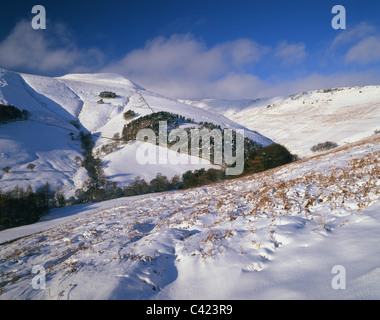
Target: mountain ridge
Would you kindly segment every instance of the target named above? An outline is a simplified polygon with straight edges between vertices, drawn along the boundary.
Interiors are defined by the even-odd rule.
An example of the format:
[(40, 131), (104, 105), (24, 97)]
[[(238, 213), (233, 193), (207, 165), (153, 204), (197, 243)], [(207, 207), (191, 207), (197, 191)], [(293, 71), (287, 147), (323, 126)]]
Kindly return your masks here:
[(380, 84), (371, 86), (363, 86), (336, 88), (315, 90), (287, 96), (253, 100), (225, 100), (209, 99), (197, 101), (185, 101), (188, 103), (206, 110), (212, 109), (217, 110), (229, 118), (249, 128), (254, 128), (277, 143), (282, 144), (292, 152), (306, 158), (314, 153), (310, 150), (314, 145), (328, 141), (332, 141), (342, 145), (346, 143), (358, 141), (371, 135), (380, 128)]

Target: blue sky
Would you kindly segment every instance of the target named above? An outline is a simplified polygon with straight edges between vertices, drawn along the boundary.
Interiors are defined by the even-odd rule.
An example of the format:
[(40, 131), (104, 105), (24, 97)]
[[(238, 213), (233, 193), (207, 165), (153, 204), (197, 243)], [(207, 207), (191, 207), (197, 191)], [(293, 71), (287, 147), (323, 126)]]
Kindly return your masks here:
[[(14, 71), (53, 76), (76, 72), (112, 72), (119, 73), (150, 90), (175, 98), (199, 99), (204, 98), (255, 98), (289, 94), (329, 87), (380, 84), (380, 1), (364, 0), (307, 0), (250, 1), (234, 0), (194, 0), (74, 1), (16, 1), (3, 0), (0, 15), (0, 66)], [(36, 3), (46, 7), (47, 30), (34, 30), (31, 26), (32, 15), (31, 10)], [(330, 23), (334, 16), (331, 12), (332, 7), (337, 4), (344, 5), (347, 15), (347, 30), (334, 30)]]

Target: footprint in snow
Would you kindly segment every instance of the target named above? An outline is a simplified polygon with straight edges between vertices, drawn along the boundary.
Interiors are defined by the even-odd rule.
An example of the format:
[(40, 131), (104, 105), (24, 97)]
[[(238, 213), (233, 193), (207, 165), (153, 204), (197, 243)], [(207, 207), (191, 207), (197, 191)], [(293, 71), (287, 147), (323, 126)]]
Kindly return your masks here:
[(246, 266), (242, 269), (244, 273), (245, 272), (257, 272), (263, 270), (264, 268), (263, 264), (259, 262), (256, 262), (251, 264), (247, 266)]

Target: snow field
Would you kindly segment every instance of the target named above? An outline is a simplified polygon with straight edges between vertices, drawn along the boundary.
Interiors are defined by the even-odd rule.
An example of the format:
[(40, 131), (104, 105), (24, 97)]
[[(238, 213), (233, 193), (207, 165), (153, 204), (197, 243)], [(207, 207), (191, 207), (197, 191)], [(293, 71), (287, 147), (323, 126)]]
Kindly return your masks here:
[[(213, 185), (188, 190), (141, 196), (108, 207), (89, 214), (73, 215), (71, 220), (0, 246), (1, 299), (282, 299), (379, 298), (380, 263), (378, 246), (380, 221), (379, 213), (380, 137), (375, 137), (305, 160), (258, 174)], [(336, 291), (331, 286), (331, 270), (334, 265), (343, 265), (347, 271), (347, 290)], [(46, 268), (46, 290), (36, 290), (31, 287), (32, 269), (36, 264)]]

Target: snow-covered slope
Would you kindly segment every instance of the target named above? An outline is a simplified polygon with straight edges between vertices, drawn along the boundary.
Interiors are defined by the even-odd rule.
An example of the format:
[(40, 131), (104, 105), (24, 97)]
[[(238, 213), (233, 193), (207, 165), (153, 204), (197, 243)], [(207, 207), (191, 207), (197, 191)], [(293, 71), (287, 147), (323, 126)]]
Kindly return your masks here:
[[(12, 189), (16, 186), (27, 186), (38, 187), (48, 182), (54, 187), (60, 187), (67, 192), (71, 192), (71, 196), (74, 190), (81, 187), (82, 183), (87, 177), (86, 169), (76, 167), (74, 159), (81, 156), (82, 149), (79, 141), (73, 141), (69, 135), (70, 132), (78, 130), (67, 121), (75, 120), (75, 116), (69, 113), (64, 107), (30, 87), (20, 74), (15, 73), (0, 69), (0, 103), (13, 105), (21, 109), (28, 110), (31, 114), (30, 121), (10, 122), (0, 126), (0, 168), (11, 167), (9, 174), (1, 171), (0, 188), (4, 190)], [(34, 163), (37, 167), (32, 171), (26, 168), (29, 163)]]
[[(126, 122), (122, 117), (122, 113), (130, 109), (142, 116), (154, 112), (164, 111), (181, 115), (187, 118), (194, 119), (196, 123), (200, 121), (207, 122), (211, 122), (224, 128), (239, 129), (245, 129), (247, 137), (264, 145), (272, 143), (272, 141), (252, 130), (248, 130), (243, 126), (217, 113), (204, 110), (195, 107), (160, 95), (146, 90), (142, 88), (130, 81), (118, 75), (112, 74), (72, 74), (57, 79), (63, 83), (79, 96), (84, 104), (82, 109), (78, 117), (82, 124), (91, 132), (98, 132), (105, 135), (121, 131)], [(117, 93), (116, 99), (105, 99), (105, 104), (97, 104), (98, 96), (101, 91), (112, 91)], [(46, 95), (50, 94), (54, 95), (56, 90), (52, 89), (49, 93), (45, 91)]]
[[(87, 177), (86, 169), (78, 167), (76, 157), (81, 157), (81, 141), (73, 140), (70, 134), (75, 138), (81, 129), (91, 132), (96, 143), (95, 151), (100, 150), (102, 146), (110, 142), (115, 133), (120, 133), (127, 122), (123, 117), (124, 111), (133, 110), (140, 117), (157, 111), (166, 111), (199, 121), (211, 122), (224, 128), (245, 129), (246, 136), (264, 145), (271, 144), (271, 140), (232, 121), (221, 115), (194, 107), (162, 96), (146, 90), (134, 83), (116, 74), (72, 74), (57, 78), (45, 77), (18, 73), (0, 69), (0, 103), (13, 105), (18, 108), (28, 110), (31, 114), (30, 121), (12, 122), (0, 126), (0, 168), (12, 167), (8, 173), (0, 172), (0, 188), (5, 190), (12, 189), (17, 185), (38, 187), (48, 181), (54, 187), (61, 187), (67, 196), (73, 195)], [(106, 155), (99, 153), (105, 164), (104, 170), (106, 177), (123, 185), (128, 183), (138, 176), (144, 177), (148, 181), (154, 178), (159, 171), (169, 177), (202, 167), (208, 168), (212, 165), (184, 165), (172, 166), (159, 164), (147, 166), (136, 165), (136, 144), (121, 145), (113, 153)], [(98, 104), (101, 91), (111, 91), (117, 94), (116, 99), (103, 99), (105, 104)], [(32, 162), (37, 166), (33, 172), (27, 169), (27, 165)]]
[(316, 144), (331, 141), (339, 145), (360, 140), (373, 134), (375, 130), (380, 130), (380, 86), (369, 86), (365, 87), (355, 87), (331, 89), (306, 92), (288, 97), (278, 97), (269, 99), (247, 100), (214, 100), (188, 101), (186, 102), (206, 110), (216, 110), (233, 120), (249, 128), (254, 128), (277, 143), (284, 144), (291, 152), (303, 157), (312, 154), (310, 148)]
[[(195, 189), (121, 199), (85, 206), (56, 209), (38, 224), (0, 231), (0, 299), (271, 299), (380, 299), (379, 239), (380, 219), (380, 135), (310, 158), (255, 175)], [(32, 288), (33, 278), (41, 279), (42, 273), (32, 273), (33, 266), (45, 271), (45, 289)]]

